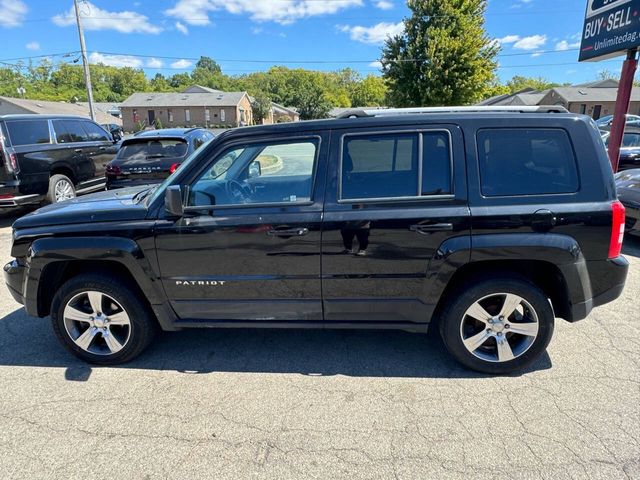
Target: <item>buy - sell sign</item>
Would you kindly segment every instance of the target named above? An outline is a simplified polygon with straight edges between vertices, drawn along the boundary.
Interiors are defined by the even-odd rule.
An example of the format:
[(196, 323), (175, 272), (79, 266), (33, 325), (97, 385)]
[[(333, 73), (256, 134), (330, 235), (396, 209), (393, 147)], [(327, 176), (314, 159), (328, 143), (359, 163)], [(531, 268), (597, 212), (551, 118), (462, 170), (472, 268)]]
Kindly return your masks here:
[(640, 0), (588, 0), (580, 51), (579, 61), (600, 60), (623, 54), (626, 50), (640, 46)]

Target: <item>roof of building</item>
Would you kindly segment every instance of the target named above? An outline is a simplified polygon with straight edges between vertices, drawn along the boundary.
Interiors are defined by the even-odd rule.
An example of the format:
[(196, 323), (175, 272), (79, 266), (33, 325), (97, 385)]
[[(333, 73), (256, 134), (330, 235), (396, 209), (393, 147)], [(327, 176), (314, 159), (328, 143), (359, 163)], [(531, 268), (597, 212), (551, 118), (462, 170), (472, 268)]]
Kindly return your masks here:
[(150, 92), (139, 92), (133, 94), (122, 103), (120, 107), (174, 107), (197, 106), (201, 107), (208, 106), (237, 106), (243, 98), (247, 95), (246, 92), (189, 93), (177, 92), (166, 93)]
[(329, 118), (336, 118), (349, 111), (358, 110), (385, 109), (389, 107), (371, 106), (369, 107), (337, 107), (329, 110), (328, 115)]
[[(552, 89), (545, 97), (550, 99), (561, 98), (568, 102), (615, 102), (617, 97), (617, 88), (605, 88), (601, 87), (595, 88), (579, 87), (557, 87)], [(640, 89), (635, 88), (632, 90), (631, 101), (640, 101)]]
[(223, 91), (203, 86), (195, 84), (183, 90), (182, 89), (182, 93), (224, 93)]
[(574, 87), (595, 88), (617, 88), (619, 84), (618, 80), (612, 79), (606, 79), (602, 80), (598, 80), (581, 84), (574, 85)]
[(540, 91), (530, 88), (526, 88), (519, 91), (512, 93), (494, 96), (477, 103), (478, 106), (498, 106), (503, 105), (510, 106), (514, 105), (531, 106), (539, 105), (539, 103), (548, 92), (548, 90)]
[[(0, 96), (0, 103), (7, 102), (36, 114), (53, 115), (73, 115), (85, 117), (90, 117), (88, 104), (84, 102), (73, 103), (57, 101), (53, 101), (35, 100)], [(119, 125), (122, 123), (120, 119), (101, 110), (96, 108), (95, 111), (97, 123), (114, 123)]]

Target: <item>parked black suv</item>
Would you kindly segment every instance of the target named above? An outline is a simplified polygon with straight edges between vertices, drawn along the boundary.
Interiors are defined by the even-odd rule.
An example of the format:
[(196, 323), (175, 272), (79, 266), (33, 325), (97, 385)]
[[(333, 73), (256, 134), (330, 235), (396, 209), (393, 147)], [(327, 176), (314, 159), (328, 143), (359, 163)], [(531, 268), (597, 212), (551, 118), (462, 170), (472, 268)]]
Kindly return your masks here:
[(400, 329), (423, 332), (436, 325), (449, 352), (464, 365), (483, 372), (502, 373), (525, 367), (544, 352), (551, 338), (556, 317), (572, 322), (585, 318), (592, 309), (621, 295), (629, 264), (620, 254), (624, 227), (624, 207), (617, 201), (613, 175), (597, 127), (587, 116), (556, 112), (558, 108), (474, 108), (352, 112), (353, 118), (250, 127), (225, 132), (188, 159), (177, 172), (156, 188), (109, 191), (41, 209), (14, 222), (12, 254), (16, 259), (4, 267), (6, 282), (14, 298), (25, 305), (30, 316), (50, 316), (56, 333), (66, 348), (81, 358), (101, 365), (130, 361), (150, 343), (157, 326), (165, 330), (199, 327), (292, 327)]
[(78, 194), (94, 191), (104, 188), (105, 182), (104, 176), (106, 164), (113, 158), (117, 150), (109, 133), (92, 121), (83, 117), (56, 115), (21, 114), (0, 116), (0, 207), (7, 207), (44, 202), (53, 203), (73, 198)]
[(160, 129), (141, 132), (123, 141), (116, 156), (106, 167), (106, 188), (109, 189), (156, 183), (159, 183), (175, 171), (185, 160), (192, 153), (214, 137), (213, 133), (203, 128), (176, 128), (172, 129)]

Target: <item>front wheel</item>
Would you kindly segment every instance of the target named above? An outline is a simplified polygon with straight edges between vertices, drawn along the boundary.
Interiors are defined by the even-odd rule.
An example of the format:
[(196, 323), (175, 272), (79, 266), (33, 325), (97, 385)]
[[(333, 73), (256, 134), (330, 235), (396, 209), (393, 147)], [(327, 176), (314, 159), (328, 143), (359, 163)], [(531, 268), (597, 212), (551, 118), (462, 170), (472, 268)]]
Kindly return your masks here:
[(523, 369), (542, 355), (547, 347), (553, 334), (554, 322), (553, 310), (546, 296), (537, 286), (523, 279), (513, 277), (506, 277), (497, 279), (481, 280), (462, 289), (444, 309), (441, 316), (440, 331), (444, 343), (448, 351), (462, 364), (474, 370), (491, 374), (504, 374)]
[(76, 356), (90, 363), (109, 365), (123, 363), (133, 359), (143, 351), (151, 341), (158, 327), (148, 307), (139, 297), (134, 287), (113, 276), (105, 275), (88, 274), (75, 277), (66, 282), (55, 295), (52, 303), (51, 318), (55, 333), (64, 346)]

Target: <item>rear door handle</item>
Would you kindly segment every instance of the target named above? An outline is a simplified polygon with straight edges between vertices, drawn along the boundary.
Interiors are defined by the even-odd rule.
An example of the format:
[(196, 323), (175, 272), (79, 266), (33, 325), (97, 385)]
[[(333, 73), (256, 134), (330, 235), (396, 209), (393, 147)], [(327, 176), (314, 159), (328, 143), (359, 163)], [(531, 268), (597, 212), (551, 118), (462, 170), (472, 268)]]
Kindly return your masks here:
[(83, 150), (81, 149), (75, 149), (74, 152), (78, 153), (82, 153)]
[(453, 223), (437, 223), (435, 224), (419, 224), (411, 225), (410, 228), (411, 231), (416, 232), (422, 234), (439, 231), (449, 231), (453, 230)]
[(99, 150), (103, 151), (106, 150), (106, 147), (102, 146), (98, 148), (100, 149)]
[(297, 236), (303, 236), (308, 234), (309, 232), (308, 228), (298, 227), (299, 228), (283, 229), (272, 229), (266, 232), (268, 236), (288, 237)]

